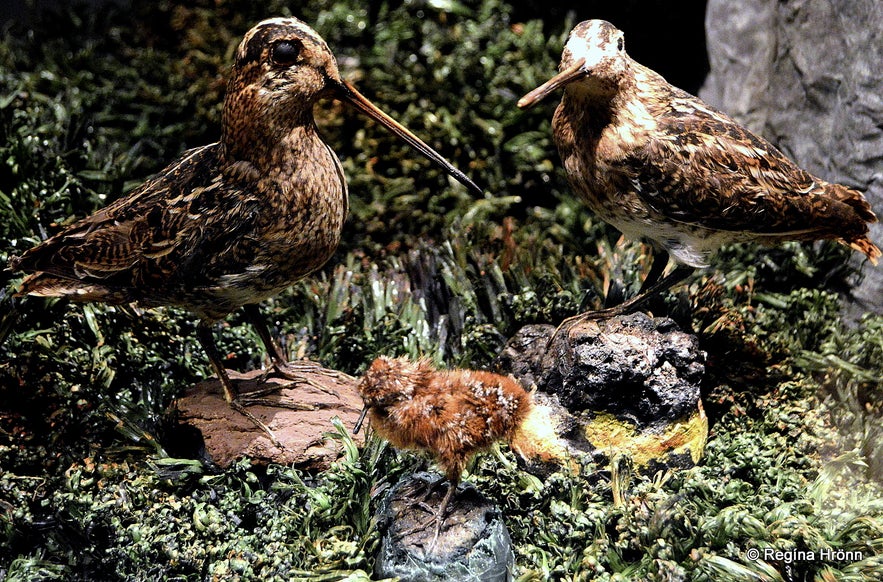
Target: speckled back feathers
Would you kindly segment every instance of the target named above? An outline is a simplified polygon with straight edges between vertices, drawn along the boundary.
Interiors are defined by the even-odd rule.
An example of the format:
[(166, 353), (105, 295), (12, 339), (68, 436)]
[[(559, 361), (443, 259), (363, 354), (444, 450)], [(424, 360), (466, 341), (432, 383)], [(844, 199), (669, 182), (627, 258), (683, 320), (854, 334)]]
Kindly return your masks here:
[(239, 47), (225, 98), (221, 142), (190, 150), (132, 193), (72, 225), (21, 256), (10, 259), (10, 268), (31, 273), (24, 281), (19, 293), (48, 296), (66, 295), (75, 300), (117, 303), (137, 301), (147, 306), (178, 305), (208, 320), (218, 319), (247, 303), (257, 303), (325, 264), (338, 244), (347, 210), (347, 188), (338, 159), (318, 134), (312, 116), (313, 103), (324, 94), (328, 80), (339, 82), (336, 61), (318, 34), (297, 19), (272, 19), (259, 24), (247, 34)]

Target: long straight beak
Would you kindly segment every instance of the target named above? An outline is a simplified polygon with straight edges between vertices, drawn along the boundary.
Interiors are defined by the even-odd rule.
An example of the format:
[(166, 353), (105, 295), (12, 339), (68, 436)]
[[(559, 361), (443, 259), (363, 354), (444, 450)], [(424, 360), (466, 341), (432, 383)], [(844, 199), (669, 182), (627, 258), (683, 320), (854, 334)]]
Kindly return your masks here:
[(365, 418), (368, 411), (368, 407), (366, 404), (361, 411), (356, 423), (351, 434), (356, 435), (360, 430)]
[(347, 82), (343, 81), (337, 88), (336, 96), (341, 100), (353, 106), (369, 117), (380, 123), (395, 135), (415, 149), (431, 161), (438, 165), (447, 173), (476, 194), (483, 194), (482, 190), (463, 173), (442, 156), (410, 131), (377, 107)]
[(582, 69), (585, 62), (585, 58), (580, 58), (569, 68), (561, 72), (545, 83), (528, 93), (518, 101), (517, 106), (522, 109), (526, 109), (531, 108), (553, 92), (573, 81), (586, 76), (588, 73)]

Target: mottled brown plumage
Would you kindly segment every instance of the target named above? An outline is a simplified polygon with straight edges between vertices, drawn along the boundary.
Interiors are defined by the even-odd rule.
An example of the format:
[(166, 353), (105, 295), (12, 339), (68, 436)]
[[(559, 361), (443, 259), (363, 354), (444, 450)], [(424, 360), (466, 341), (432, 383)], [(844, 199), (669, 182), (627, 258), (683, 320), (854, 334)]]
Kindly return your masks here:
[[(571, 185), (595, 213), (630, 238), (650, 240), (659, 252), (640, 295), (616, 311), (635, 309), (648, 294), (663, 290), (687, 275), (696, 267), (707, 267), (710, 255), (723, 244), (750, 241), (765, 243), (834, 239), (864, 253), (875, 265), (881, 251), (867, 238), (868, 224), (877, 220), (869, 205), (858, 191), (819, 179), (798, 167), (776, 148), (698, 98), (668, 84), (660, 75), (632, 60), (624, 50), (623, 33), (606, 21), (588, 20), (574, 27), (563, 52), (558, 75), (520, 100), (519, 107), (528, 108), (562, 86), (565, 92), (553, 118), (553, 135)], [(665, 252), (680, 266), (671, 275), (657, 282), (665, 266)]]
[(436, 371), (427, 360), (412, 362), (404, 358), (393, 359), (381, 355), (372, 363), (358, 386), (372, 426), (376, 432), (396, 447), (429, 452), (451, 483), (436, 514), (437, 521), (436, 538), (441, 527), (447, 506), (460, 480), (461, 475), (470, 457), (498, 440), (505, 440), (525, 456), (534, 454), (533, 450), (521, 450), (520, 443), (525, 442), (523, 449), (531, 449), (532, 443), (514, 439), (533, 408), (529, 394), (513, 379), (488, 372), (465, 370)]
[(367, 408), (372, 427), (396, 447), (423, 450), (431, 454), (450, 481), (457, 483), (469, 457), (500, 439), (509, 441), (530, 408), (530, 397), (514, 379), (488, 372), (467, 370), (435, 370), (427, 360), (412, 362), (405, 358), (394, 359), (382, 356), (374, 360), (357, 387)]
[(278, 293), (325, 263), (337, 248), (347, 211), (347, 187), (339, 160), (317, 132), (312, 108), (320, 97), (336, 97), (369, 115), (473, 190), (480, 190), (431, 148), (371, 104), (340, 77), (334, 55), (314, 30), (295, 18), (275, 18), (260, 23), (247, 33), (237, 50), (224, 104), (221, 141), (191, 150), (132, 193), (68, 227), (36, 247), (10, 260), (10, 269), (28, 273), (18, 293), (40, 296), (66, 296), (77, 301), (100, 301), (114, 304), (135, 302), (148, 307), (174, 305), (195, 313), (200, 318), (199, 337), (224, 387), (227, 399), (233, 404), (237, 396), (215, 348), (209, 325), (242, 306), (257, 330), (277, 368), (285, 359), (259, 318), (255, 304)]

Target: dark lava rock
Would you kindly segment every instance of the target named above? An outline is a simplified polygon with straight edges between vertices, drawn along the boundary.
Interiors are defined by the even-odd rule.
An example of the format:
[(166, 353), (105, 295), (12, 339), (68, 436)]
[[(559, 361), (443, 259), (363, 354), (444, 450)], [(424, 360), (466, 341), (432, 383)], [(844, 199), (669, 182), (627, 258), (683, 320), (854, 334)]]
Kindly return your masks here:
[(695, 411), (699, 397), (699, 384), (704, 373), (705, 354), (700, 350), (695, 336), (681, 332), (673, 321), (667, 318), (652, 319), (642, 312), (615, 318), (581, 322), (560, 331), (551, 344), (546, 347), (554, 330), (553, 326), (525, 326), (507, 344), (497, 362), (499, 368), (511, 374), (527, 385), (535, 384), (546, 393), (558, 396), (560, 403), (572, 412), (601, 411), (632, 420), (640, 428), (685, 417)]
[[(879, 217), (883, 210), (883, 173), (880, 169), (880, 157), (883, 150), (883, 77), (880, 72), (883, 61), (883, 11), (879, 0), (799, 0), (786, 2), (709, 0), (706, 15), (707, 45), (711, 69), (700, 96), (767, 138), (807, 170), (826, 180), (837, 182), (862, 190)], [(858, 302), (854, 310), (883, 312), (883, 269), (866, 266), (863, 279), (853, 292)], [(871, 224), (871, 238), (879, 247), (883, 241), (883, 223)], [(858, 253), (854, 253), (855, 262), (863, 259)]]
[(550, 346), (548, 357), (554, 358), (556, 364), (548, 368), (544, 383), (546, 391), (559, 395), (564, 406), (572, 410), (603, 410), (620, 417), (630, 417), (640, 427), (683, 417), (694, 411), (699, 397), (699, 383), (704, 372), (704, 354), (700, 351), (695, 337), (679, 331), (672, 320), (666, 319), (651, 319), (641, 312), (620, 318), (587, 322), (573, 327), (560, 334)]
[(434, 514), (447, 490), (448, 483), (429, 473), (419, 473), (400, 482), (389, 491), (377, 510), (378, 524), (383, 535), (374, 573), (378, 578), (397, 577), (401, 582), (438, 581), (494, 582), (511, 580), (514, 560), (510, 539), (500, 510), (486, 499), (471, 484), (461, 483), (450, 502), (440, 535), (433, 545), (436, 528)]
[(700, 383), (704, 374), (705, 353), (700, 350), (696, 337), (681, 331), (670, 318), (649, 318), (644, 312), (606, 319), (581, 321), (563, 328), (556, 335), (554, 326), (525, 326), (509, 341), (495, 363), (499, 371), (511, 374), (528, 386), (534, 385), (551, 399), (565, 408), (570, 418), (562, 416), (560, 437), (566, 440), (570, 449), (608, 453), (612, 451), (630, 452), (638, 466), (646, 468), (692, 466), (700, 456), (707, 434), (707, 422), (700, 400)]
[(495, 368), (503, 373), (510, 374), (520, 381), (525, 387), (540, 386), (543, 381), (543, 359), (547, 352), (547, 345), (556, 328), (552, 325), (537, 324), (539, 325), (527, 325), (518, 330), (514, 336), (510, 338), (495, 361)]

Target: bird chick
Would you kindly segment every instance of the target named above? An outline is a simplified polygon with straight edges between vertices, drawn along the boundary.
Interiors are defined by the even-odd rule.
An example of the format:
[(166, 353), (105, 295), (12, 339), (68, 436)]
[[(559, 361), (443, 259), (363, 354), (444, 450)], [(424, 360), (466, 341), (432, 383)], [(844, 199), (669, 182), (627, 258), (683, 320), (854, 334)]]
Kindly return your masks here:
[(67, 227), (35, 247), (8, 261), (10, 270), (27, 273), (17, 294), (116, 304), (135, 302), (147, 307), (178, 306), (198, 316), (197, 335), (231, 405), (259, 425), (279, 444), (265, 426), (241, 406), (238, 393), (224, 368), (212, 334), (212, 325), (241, 307), (263, 343), (277, 372), (284, 376), (286, 360), (260, 316), (256, 305), (321, 267), (331, 258), (340, 240), (348, 206), (347, 186), (339, 159), (319, 135), (313, 115), (313, 106), (321, 97), (335, 97), (367, 115), (474, 191), (482, 191), (434, 150), (371, 103), (340, 76), (334, 54), (314, 30), (296, 18), (275, 18), (263, 21), (247, 32), (237, 49), (225, 97), (220, 141), (184, 152), (181, 157), (130, 194)]
[[(631, 59), (626, 52), (623, 33), (605, 20), (588, 20), (577, 25), (571, 32), (562, 54), (558, 75), (521, 98), (519, 108), (530, 108), (562, 87), (564, 93), (553, 117), (553, 135), (572, 188), (599, 217), (617, 228), (628, 238), (649, 240), (654, 247), (654, 261), (638, 296), (619, 306), (594, 314), (599, 317), (634, 311), (651, 296), (686, 278), (694, 269), (708, 266), (710, 256), (723, 244), (751, 241), (770, 244), (786, 241), (836, 240), (861, 252), (875, 265), (882, 252), (868, 239), (868, 223), (878, 220), (860, 192), (816, 177), (798, 167), (771, 144), (697, 98), (667, 83), (662, 76)], [(661, 278), (670, 257), (677, 266), (669, 275)]]
[(377, 433), (398, 448), (422, 450), (431, 455), (450, 483), (449, 487), (436, 513), (436, 540), (441, 529), (448, 505), (468, 461), (474, 454), (500, 440), (506, 441), (523, 458), (562, 461), (567, 458), (566, 447), (555, 434), (554, 424), (545, 408), (534, 404), (531, 397), (518, 382), (509, 377), (482, 371), (460, 370), (436, 371), (427, 360), (410, 361), (406, 358), (392, 358), (381, 356), (374, 360), (358, 385), (371, 425)]

